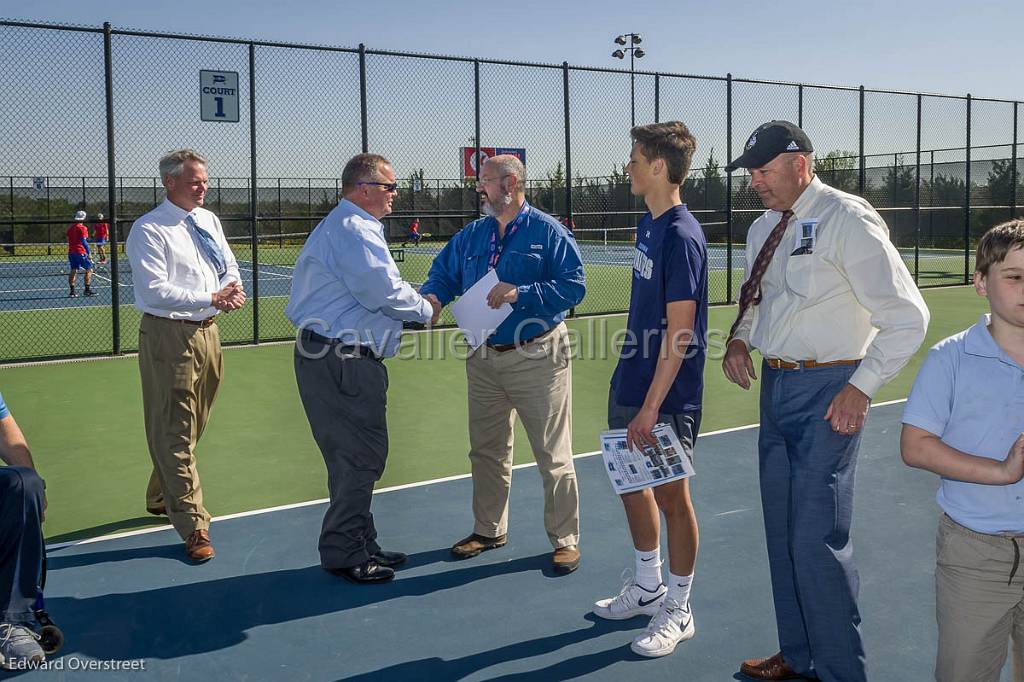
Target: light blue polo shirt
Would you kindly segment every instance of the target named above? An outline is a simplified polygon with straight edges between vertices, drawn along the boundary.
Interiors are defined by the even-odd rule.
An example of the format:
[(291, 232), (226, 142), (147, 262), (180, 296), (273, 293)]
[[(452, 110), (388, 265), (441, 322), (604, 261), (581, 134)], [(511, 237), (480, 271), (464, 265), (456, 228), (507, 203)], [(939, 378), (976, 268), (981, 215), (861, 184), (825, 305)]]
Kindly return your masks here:
[[(935, 345), (930, 351), (915, 381), (904, 411), (903, 422), (937, 435), (946, 444), (965, 453), (1004, 461), (1011, 446), (1024, 430), (1024, 370), (996, 343), (988, 329), (990, 315), (984, 314), (974, 326)], [(937, 503), (957, 523), (977, 532), (989, 534), (1024, 533), (1024, 481), (1004, 486), (969, 483), (943, 478), (937, 494)]]
[(2, 394), (0, 394), (0, 419), (6, 418), (10, 413), (3, 399)]

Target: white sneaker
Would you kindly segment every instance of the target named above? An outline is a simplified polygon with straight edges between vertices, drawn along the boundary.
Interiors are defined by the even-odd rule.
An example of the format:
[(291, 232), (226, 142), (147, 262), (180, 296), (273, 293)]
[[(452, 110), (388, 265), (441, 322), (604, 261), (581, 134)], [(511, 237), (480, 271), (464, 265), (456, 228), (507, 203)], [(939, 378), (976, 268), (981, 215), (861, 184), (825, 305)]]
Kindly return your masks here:
[(658, 612), (667, 592), (666, 585), (660, 584), (653, 592), (636, 584), (631, 571), (628, 569), (623, 572), (624, 584), (620, 593), (615, 597), (600, 600), (595, 603), (593, 613), (599, 617), (610, 620), (624, 620), (640, 615), (654, 616)]
[(672, 653), (678, 643), (692, 638), (695, 633), (694, 619), (689, 605), (684, 608), (674, 600), (665, 599), (657, 614), (652, 619), (645, 631), (636, 637), (631, 644), (631, 650), (636, 654), (647, 657), (661, 657)]

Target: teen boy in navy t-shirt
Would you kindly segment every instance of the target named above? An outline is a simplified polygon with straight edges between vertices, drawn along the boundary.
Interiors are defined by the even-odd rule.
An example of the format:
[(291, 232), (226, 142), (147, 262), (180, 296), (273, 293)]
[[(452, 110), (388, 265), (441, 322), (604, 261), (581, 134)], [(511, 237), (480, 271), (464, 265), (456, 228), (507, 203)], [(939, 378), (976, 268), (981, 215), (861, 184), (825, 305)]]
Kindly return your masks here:
[[(691, 458), (700, 423), (707, 326), (708, 267), (706, 241), (701, 227), (680, 200), (680, 188), (690, 167), (696, 141), (682, 122), (667, 122), (632, 128), (631, 135), (634, 142), (627, 167), (633, 195), (642, 196), (649, 210), (638, 225), (627, 336), (611, 381), (608, 409), (609, 428), (628, 428), (627, 441), (632, 445), (654, 444), (653, 427), (660, 422), (672, 424), (687, 457)], [(698, 528), (690, 497), (688, 478), (621, 495), (635, 550), (635, 573), (618, 596), (597, 601), (593, 612), (600, 617), (618, 620), (643, 614), (653, 616), (646, 629), (632, 641), (632, 650), (639, 655), (654, 657), (670, 654), (678, 643), (694, 636), (694, 625), (689, 599), (698, 542)], [(662, 582), (660, 550), (660, 511), (666, 519), (669, 559), (669, 580), (667, 586)]]

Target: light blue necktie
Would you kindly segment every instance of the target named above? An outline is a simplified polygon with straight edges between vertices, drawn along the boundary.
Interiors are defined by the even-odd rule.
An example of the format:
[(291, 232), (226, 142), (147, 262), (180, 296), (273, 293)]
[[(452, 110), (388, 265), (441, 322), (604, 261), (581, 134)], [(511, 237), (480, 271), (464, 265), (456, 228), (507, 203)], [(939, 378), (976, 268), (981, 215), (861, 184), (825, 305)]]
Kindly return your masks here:
[(219, 277), (223, 277), (226, 272), (226, 264), (222, 250), (220, 246), (211, 234), (200, 226), (191, 213), (186, 215), (186, 222), (193, 227), (199, 237), (198, 242), (204, 254), (214, 267)]

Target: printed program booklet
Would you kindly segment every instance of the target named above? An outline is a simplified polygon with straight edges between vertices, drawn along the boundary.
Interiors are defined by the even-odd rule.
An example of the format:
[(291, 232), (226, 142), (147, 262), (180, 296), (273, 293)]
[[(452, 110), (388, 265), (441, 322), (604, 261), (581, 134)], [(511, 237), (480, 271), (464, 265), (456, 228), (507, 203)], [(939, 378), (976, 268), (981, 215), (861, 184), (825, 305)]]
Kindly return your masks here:
[(627, 429), (604, 430), (601, 435), (601, 449), (609, 478), (617, 495), (659, 485), (691, 476), (695, 473), (689, 459), (684, 453), (677, 436), (670, 424), (660, 423), (653, 428), (652, 432), (657, 442), (657, 447), (646, 445), (642, 451), (627, 448)]

